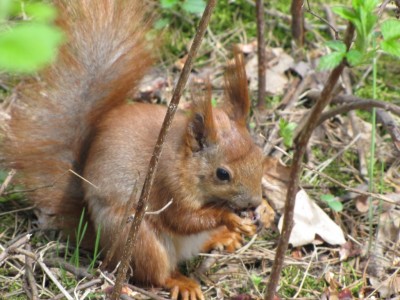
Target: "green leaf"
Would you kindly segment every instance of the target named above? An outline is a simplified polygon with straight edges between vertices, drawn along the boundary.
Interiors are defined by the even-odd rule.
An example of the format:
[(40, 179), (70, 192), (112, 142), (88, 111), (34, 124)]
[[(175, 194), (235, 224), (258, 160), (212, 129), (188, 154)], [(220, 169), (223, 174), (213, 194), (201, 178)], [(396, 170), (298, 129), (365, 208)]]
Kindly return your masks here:
[(354, 23), (355, 20), (357, 20), (357, 16), (354, 11), (354, 10), (351, 9), (346, 7), (334, 7), (333, 6), (332, 11), (342, 18), (352, 22)]
[(329, 202), (334, 201), (335, 197), (334, 195), (330, 194), (322, 194), (321, 196), (320, 194), (320, 199), (325, 202)]
[(13, 27), (11, 30), (0, 33), (0, 69), (11, 72), (17, 72), (28, 73), (33, 72), (51, 62), (55, 57), (57, 52), (57, 48), (61, 43), (63, 39), (62, 32), (57, 28), (43, 24), (29, 23), (25, 23)]
[(400, 37), (400, 21), (398, 20), (391, 19), (383, 22), (381, 26), (381, 30), (384, 40), (399, 39)]
[(157, 29), (162, 29), (166, 27), (167, 27), (170, 22), (171, 21), (167, 18), (160, 18), (162, 19), (158, 19), (154, 24), (154, 28)]
[(36, 21), (45, 22), (50, 22), (54, 20), (57, 16), (57, 10), (52, 6), (48, 4), (42, 3), (36, 2), (38, 3), (31, 3), (25, 6), (25, 12), (30, 16)]
[(252, 275), (251, 278), (254, 285), (258, 287), (261, 283), (262, 281), (262, 277), (256, 275)]
[(11, 7), (11, 1), (9, 0), (0, 0), (0, 21), (3, 21), (9, 14)]
[(295, 129), (297, 126), (297, 124), (292, 122), (287, 122), (286, 120), (282, 119), (280, 119), (279, 124), (279, 133), (282, 138), (283, 138), (283, 142), (286, 147), (292, 147), (293, 143), (293, 137)]
[(349, 62), (351, 66), (356, 66), (362, 64), (364, 60), (363, 54), (359, 51), (355, 49), (351, 49), (346, 55), (346, 58), (348, 62)]
[(182, 8), (187, 12), (197, 14), (202, 14), (206, 6), (206, 2), (203, 0), (187, 0), (183, 3)]
[(320, 70), (329, 70), (334, 68), (339, 65), (342, 61), (346, 54), (347, 53), (337, 52), (333, 52), (333, 53), (326, 55), (322, 57), (321, 58), (317, 69)]
[(345, 44), (341, 41), (337, 40), (332, 40), (334, 41), (330, 41), (326, 42), (326, 45), (330, 48), (338, 52), (345, 53), (347, 49)]
[(343, 205), (340, 201), (336, 200), (336, 198), (331, 194), (324, 194), (320, 196), (320, 199), (325, 202), (326, 202), (329, 207), (333, 210), (337, 212), (342, 211), (343, 209)]
[(178, 0), (161, 0), (160, 3), (162, 8), (171, 8), (175, 6), (176, 4), (177, 6)]
[(339, 212), (343, 210), (343, 204), (339, 201), (330, 201), (332, 202), (328, 202), (329, 207), (336, 212)]
[(380, 43), (382, 49), (383, 50), (389, 54), (400, 58), (400, 42), (392, 39), (390, 40), (385, 40)]
[(376, 8), (378, 4), (378, 0), (359, 0), (361, 6), (365, 11), (370, 12), (372, 13), (375, 8)]

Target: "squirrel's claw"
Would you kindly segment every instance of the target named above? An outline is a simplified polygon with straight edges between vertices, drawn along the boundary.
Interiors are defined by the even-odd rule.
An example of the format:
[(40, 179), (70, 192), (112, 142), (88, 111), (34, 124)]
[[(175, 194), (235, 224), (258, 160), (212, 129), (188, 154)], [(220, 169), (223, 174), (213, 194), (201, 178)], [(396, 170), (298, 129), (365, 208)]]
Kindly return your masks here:
[(177, 299), (186, 300), (205, 300), (204, 296), (202, 292), (199, 284), (195, 281), (187, 277), (186, 277), (179, 273), (175, 273), (174, 275), (167, 279), (165, 286), (166, 288), (170, 289), (171, 295), (171, 300), (179, 300)]

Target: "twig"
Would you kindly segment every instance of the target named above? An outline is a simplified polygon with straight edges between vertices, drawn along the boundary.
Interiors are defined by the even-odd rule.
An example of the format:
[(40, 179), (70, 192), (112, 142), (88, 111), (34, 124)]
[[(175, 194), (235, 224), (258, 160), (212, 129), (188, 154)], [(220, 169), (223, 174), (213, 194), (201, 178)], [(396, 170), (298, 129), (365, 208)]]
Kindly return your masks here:
[[(27, 256), (25, 258), (25, 276), (26, 281), (31, 293), (31, 299), (34, 300), (39, 299), (37, 285), (36, 287), (36, 282), (34, 277), (32, 265), (33, 265), (33, 260), (31, 257)], [(31, 252), (31, 248), (30, 243), (26, 244), (26, 250)]]
[[(211, 16), (211, 14), (216, 4), (216, 0), (209, 0), (202, 17), (191, 47), (188, 54), (187, 58), (170, 103), (164, 120), (150, 161), (148, 170), (137, 206), (134, 220), (132, 222), (122, 256), (120, 268), (118, 270), (117, 276), (111, 299), (115, 300), (119, 299), (124, 281), (128, 270), (131, 259), (131, 254), (135, 244), (138, 230), (145, 213), (151, 188), (154, 178), (164, 141), (171, 124), (179, 103), (180, 98), (192, 67), (194, 57), (196, 56)], [(134, 202), (135, 200), (136, 194), (132, 194), (128, 202)]]
[(127, 284), (128, 287), (133, 290), (151, 298), (151, 299), (158, 300), (167, 300), (167, 299), (157, 295), (153, 293), (130, 284)]
[[(173, 202), (172, 198), (165, 206), (160, 209), (156, 211), (147, 211), (146, 209), (145, 215), (157, 215), (159, 214), (168, 208)], [(135, 216), (135, 214), (132, 214), (132, 215), (128, 217), (127, 222), (132, 222)]]
[(46, 265), (42, 259), (43, 258), (38, 258), (33, 252), (23, 249), (15, 248), (11, 248), (13, 249), (9, 251), (11, 251), (22, 254), (36, 261), (42, 269), (48, 276), (50, 279), (57, 287), (63, 295), (65, 297), (69, 300), (73, 300), (74, 299), (70, 294), (61, 284), (51, 271)]
[(400, 107), (391, 103), (386, 102), (382, 102), (375, 100), (359, 100), (359, 101), (346, 104), (332, 109), (326, 112), (321, 115), (318, 121), (318, 125), (322, 124), (322, 123), (331, 118), (337, 115), (346, 113), (350, 111), (360, 109), (369, 110), (373, 108), (373, 107), (377, 108), (381, 108), (391, 112), (396, 115), (400, 116)]
[[(281, 102), (277, 106), (275, 109), (280, 109), (281, 113), (288, 110), (294, 106), (301, 93), (306, 89), (307, 89), (311, 82), (312, 77), (310, 72), (302, 80), (295, 78), (291, 84), (291, 87), (287, 91)], [(269, 132), (268, 139), (264, 147), (263, 152), (266, 156), (271, 152), (275, 145), (275, 140), (278, 136), (279, 126), (278, 122), (276, 122), (274, 128)]]
[(99, 188), (99, 187), (92, 183), (88, 180), (77, 173), (71, 169), (68, 170), (68, 171), (79, 178), (92, 186), (97, 189)]
[(6, 188), (7, 188), (13, 177), (16, 173), (16, 170), (12, 169), (13, 170), (10, 170), (6, 178), (2, 184), (1, 183), (0, 190), (0, 197), (4, 192)]
[[(73, 293), (75, 291), (83, 290), (98, 284), (100, 284), (104, 281), (101, 279), (94, 279), (90, 281), (83, 284), (77, 286), (68, 290), (69, 293)], [(65, 297), (63, 293), (62, 293), (50, 299), (53, 300), (57, 300), (62, 299)]]
[[(290, 235), (293, 225), (293, 219), (295, 199), (299, 184), (299, 175), (301, 170), (303, 157), (307, 147), (308, 142), (311, 136), (313, 131), (317, 127), (317, 122), (323, 110), (329, 103), (332, 97), (332, 92), (345, 66), (344, 61), (340, 65), (333, 69), (323, 90), (320, 99), (314, 106), (307, 118), (304, 128), (295, 139), (295, 152), (292, 163), (289, 183), (284, 211), (284, 216), (282, 232), (277, 247), (275, 259), (271, 272), (270, 279), (265, 296), (265, 300), (272, 300), (275, 295), (276, 288), (278, 284), (283, 264), (285, 253), (287, 249)], [(354, 26), (349, 22), (344, 40), (348, 50), (353, 39), (354, 31)]]
[(381, 109), (377, 109), (376, 111), (377, 117), (377, 121), (382, 124), (389, 133), (397, 150), (400, 152), (400, 130), (396, 123), (393, 119), (390, 114), (385, 111)]
[(28, 206), (30, 207), (26, 207), (18, 209), (13, 210), (0, 213), (0, 217), (1, 216), (14, 213), (24, 211), (32, 210), (32, 209), (36, 207), (34, 206)]
[(381, 16), (382, 15), (384, 10), (386, 7), (392, 0), (385, 0), (380, 6), (378, 12), (377, 11), (378, 16)]
[(146, 210), (145, 215), (155, 215), (159, 214), (168, 208), (173, 202), (172, 198), (165, 206), (160, 209), (156, 211), (147, 211)]
[(305, 271), (301, 282), (298, 290), (294, 296), (293, 295), (293, 299), (297, 298), (300, 293), (303, 286), (306, 278), (307, 278), (310, 267), (311, 267), (314, 256), (318, 255), (315, 247), (314, 250), (312, 254), (308, 265)]
[(3, 260), (5, 260), (9, 255), (9, 253), (13, 251), (19, 247), (25, 244), (30, 241), (31, 234), (26, 234), (7, 247), (0, 255), (0, 267), (2, 264)]
[(302, 47), (304, 43), (304, 21), (303, 4), (304, 0), (292, 0), (291, 5), (292, 25), (291, 23), (292, 29), (292, 35), (298, 47)]
[(61, 268), (75, 275), (75, 277), (80, 278), (78, 279), (82, 278), (93, 279), (94, 276), (88, 272), (87, 271), (86, 269), (73, 266), (73, 265), (59, 258), (54, 258), (56, 259), (44, 259), (43, 261), (47, 266), (52, 267), (56, 267)]
[(330, 30), (329, 31), (333, 39), (338, 39), (338, 31), (334, 28), (336, 28), (336, 21), (334, 17), (333, 13), (330, 6), (327, 4), (323, 4), (323, 7), (325, 11), (328, 24), (330, 26)]
[(339, 33), (337, 29), (335, 28), (334, 24), (332, 24), (327, 20), (313, 12), (311, 8), (308, 0), (307, 1), (307, 7), (306, 11), (312, 15), (313, 16), (317, 18), (328, 26), (334, 33), (334, 37), (337, 41), (339, 38)]
[(265, 37), (264, 4), (264, 0), (256, 0), (256, 11), (257, 23), (258, 59), (258, 95), (257, 108), (261, 110), (265, 108), (266, 84), (266, 64)]

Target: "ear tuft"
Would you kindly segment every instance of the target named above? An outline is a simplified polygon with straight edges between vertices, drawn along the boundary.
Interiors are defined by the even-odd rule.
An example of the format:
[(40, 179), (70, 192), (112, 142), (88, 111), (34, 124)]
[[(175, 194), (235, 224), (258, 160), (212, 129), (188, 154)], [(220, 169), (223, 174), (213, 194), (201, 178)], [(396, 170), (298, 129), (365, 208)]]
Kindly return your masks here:
[(214, 122), (213, 115), (211, 100), (211, 89), (209, 88), (204, 97), (198, 99), (194, 98), (192, 109), (191, 117), (189, 121), (187, 132), (187, 143), (191, 148), (193, 152), (196, 152), (215, 143), (217, 139), (217, 135)]
[(234, 59), (228, 62), (226, 69), (224, 78), (225, 84), (225, 94), (226, 100), (229, 105), (229, 109), (227, 112), (230, 118), (243, 125), (246, 125), (246, 120), (250, 111), (250, 101), (248, 91), (247, 78), (245, 70), (244, 58), (237, 46), (234, 50)]

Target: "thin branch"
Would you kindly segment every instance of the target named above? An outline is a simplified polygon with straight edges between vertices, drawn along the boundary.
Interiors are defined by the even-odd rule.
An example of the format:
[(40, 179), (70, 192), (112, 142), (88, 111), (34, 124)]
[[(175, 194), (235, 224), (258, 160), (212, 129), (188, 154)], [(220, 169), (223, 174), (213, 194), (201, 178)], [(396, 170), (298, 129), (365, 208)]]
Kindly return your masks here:
[[(278, 244), (274, 263), (271, 272), (270, 279), (265, 296), (265, 300), (271, 300), (274, 298), (276, 289), (278, 285), (281, 270), (282, 270), (285, 253), (288, 247), (289, 239), (293, 225), (293, 220), (295, 201), (295, 197), (297, 193), (299, 185), (299, 175), (302, 169), (302, 162), (307, 146), (309, 140), (323, 110), (327, 106), (331, 100), (333, 90), (345, 66), (345, 62), (343, 62), (334, 69), (333, 69), (323, 90), (320, 99), (318, 100), (309, 114), (307, 120), (303, 129), (295, 139), (295, 151), (291, 167), (289, 184), (287, 192), (286, 201), (284, 211), (284, 216), (282, 232)], [(345, 43), (348, 49), (349, 48), (353, 39), (354, 33), (354, 26), (349, 22), (346, 32), (345, 39)]]
[(10, 183), (15, 174), (16, 174), (16, 170), (12, 169), (13, 170), (10, 170), (6, 178), (2, 184), (1, 183), (0, 190), (0, 196), (2, 195)]
[[(31, 300), (35, 300), (39, 299), (37, 285), (36, 287), (36, 282), (34, 276), (33, 269), (32, 264), (33, 266), (33, 260), (31, 257), (27, 256), (25, 258), (25, 279), (29, 288), (31, 292)], [(30, 244), (26, 244), (26, 250), (31, 252), (31, 248)]]
[[(136, 240), (138, 230), (144, 216), (154, 178), (164, 141), (171, 124), (179, 103), (180, 98), (192, 68), (193, 60), (199, 48), (208, 24), (213, 10), (216, 4), (217, 0), (209, 0), (202, 17), (191, 47), (188, 54), (187, 58), (170, 103), (164, 120), (150, 161), (148, 170), (140, 197), (135, 211), (136, 211), (135, 217), (131, 225), (126, 243), (123, 251), (120, 268), (118, 270), (116, 281), (111, 297), (112, 300), (116, 300), (119, 299), (124, 281), (130, 264), (132, 253)], [(136, 194), (132, 193), (129, 202), (134, 202), (135, 200)]]
[(62, 268), (63, 269), (74, 275), (77, 279), (86, 278), (90, 280), (93, 279), (94, 276), (88, 272), (85, 268), (82, 268), (76, 267), (71, 264), (60, 258), (56, 258), (52, 259), (44, 259), (43, 261), (47, 266), (52, 267)]
[[(87, 289), (93, 286), (102, 284), (104, 280), (100, 279), (94, 279), (90, 281), (82, 284), (80, 284), (77, 286), (68, 290), (69, 293), (74, 293), (74, 291), (77, 291)], [(64, 298), (65, 297), (62, 293), (50, 299), (53, 300), (59, 300)]]
[(374, 100), (363, 100), (355, 102), (349, 103), (332, 109), (328, 111), (321, 115), (320, 119), (318, 121), (318, 125), (322, 124), (322, 123), (331, 118), (337, 115), (343, 114), (353, 110), (361, 109), (365, 110), (369, 110), (373, 108), (381, 108), (387, 111), (389, 111), (399, 116), (400, 114), (399, 107), (390, 103), (386, 102), (382, 102)]
[(30, 241), (31, 234), (26, 234), (7, 247), (0, 255), (0, 267), (2, 264), (3, 260), (5, 260), (9, 255), (9, 253), (13, 251), (17, 248), (25, 244)]
[(291, 7), (292, 22), (291, 27), (292, 25), (292, 35), (298, 47), (302, 47), (304, 43), (304, 21), (303, 4), (303, 0), (292, 0)]
[(339, 33), (338, 31), (333, 24), (332, 24), (327, 20), (313, 12), (311, 8), (308, 0), (307, 1), (307, 7), (306, 11), (312, 15), (313, 16), (317, 18), (328, 26), (334, 33), (334, 37), (337, 41), (339, 38)]
[(265, 108), (266, 84), (266, 60), (265, 41), (265, 37), (264, 2), (263, 0), (256, 0), (256, 10), (257, 24), (258, 58), (258, 98), (257, 107), (261, 110)]
[[(400, 107), (392, 103), (377, 100), (369, 99), (364, 99), (353, 96), (342, 96), (337, 96), (333, 98), (332, 102), (336, 102), (340, 99), (346, 99), (352, 101), (332, 109), (322, 114), (319, 119), (317, 125), (321, 124), (327, 120), (337, 115), (346, 113), (353, 110), (360, 109), (368, 110), (374, 108), (380, 108), (393, 113), (394, 114), (400, 117)], [(313, 92), (312, 94), (308, 94), (306, 98), (312, 99), (316, 99), (318, 96), (318, 94)]]

